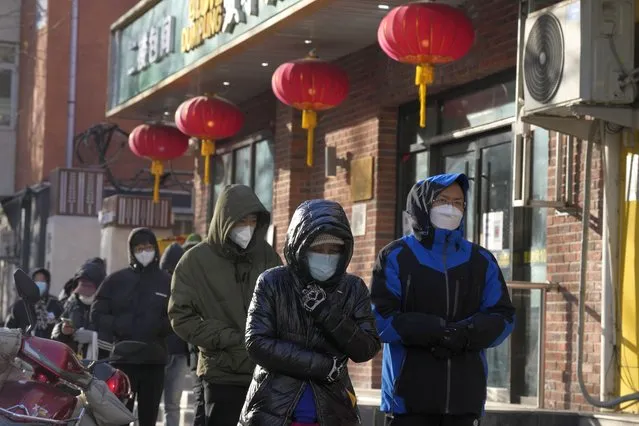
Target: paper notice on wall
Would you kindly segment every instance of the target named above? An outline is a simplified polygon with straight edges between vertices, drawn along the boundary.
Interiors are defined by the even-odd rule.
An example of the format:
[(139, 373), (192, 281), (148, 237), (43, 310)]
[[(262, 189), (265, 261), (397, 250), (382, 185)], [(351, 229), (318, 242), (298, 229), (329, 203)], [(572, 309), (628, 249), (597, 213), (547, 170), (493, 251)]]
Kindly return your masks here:
[(357, 203), (352, 205), (351, 227), (353, 236), (364, 236), (366, 233), (367, 209), (367, 203)]
[(483, 246), (490, 251), (499, 251), (503, 250), (503, 211), (484, 213), (483, 218)]

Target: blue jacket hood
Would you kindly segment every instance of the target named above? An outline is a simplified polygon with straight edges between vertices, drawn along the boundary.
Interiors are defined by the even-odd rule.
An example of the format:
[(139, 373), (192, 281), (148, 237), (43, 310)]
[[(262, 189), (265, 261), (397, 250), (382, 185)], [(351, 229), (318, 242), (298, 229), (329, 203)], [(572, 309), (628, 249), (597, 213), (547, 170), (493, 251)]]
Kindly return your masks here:
[[(407, 198), (406, 210), (411, 218), (411, 224), (414, 234), (418, 235), (422, 234), (429, 235), (433, 233), (433, 227), (430, 218), (430, 210), (432, 202), (444, 189), (455, 183), (460, 185), (464, 193), (466, 199), (469, 186), (469, 182), (468, 177), (464, 174), (456, 173), (454, 174), (445, 174), (435, 175), (423, 180), (418, 181), (412, 188)], [(464, 223), (463, 219), (458, 230), (463, 232)]]

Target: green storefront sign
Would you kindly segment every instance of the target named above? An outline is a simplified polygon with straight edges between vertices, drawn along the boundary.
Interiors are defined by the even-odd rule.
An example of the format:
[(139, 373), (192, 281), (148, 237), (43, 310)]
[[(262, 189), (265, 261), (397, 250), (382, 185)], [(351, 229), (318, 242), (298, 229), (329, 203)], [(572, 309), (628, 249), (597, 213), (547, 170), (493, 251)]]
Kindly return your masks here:
[(115, 108), (206, 56), (213, 56), (218, 49), (259, 25), (271, 19), (287, 8), (304, 0), (161, 0), (142, 14), (139, 18), (123, 27), (115, 29), (111, 36), (110, 81), (109, 109)]

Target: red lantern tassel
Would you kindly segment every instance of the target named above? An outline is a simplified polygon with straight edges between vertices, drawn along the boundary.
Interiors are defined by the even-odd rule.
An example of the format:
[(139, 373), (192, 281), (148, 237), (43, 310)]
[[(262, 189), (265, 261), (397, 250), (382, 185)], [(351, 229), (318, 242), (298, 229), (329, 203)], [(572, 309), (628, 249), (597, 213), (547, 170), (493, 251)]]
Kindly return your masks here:
[(432, 64), (423, 64), (417, 65), (416, 70), (415, 84), (419, 87), (420, 115), (420, 127), (425, 129), (426, 125), (426, 106), (427, 86), (434, 82), (434, 70)]
[(307, 160), (306, 162), (308, 167), (312, 167), (313, 163), (313, 153), (314, 135), (314, 131), (317, 125), (317, 113), (312, 110), (304, 110), (302, 114), (302, 128), (307, 130)]
[(214, 141), (205, 139), (206, 140), (202, 140), (201, 153), (202, 156), (205, 157), (204, 172), (204, 181), (205, 185), (210, 185), (210, 176), (211, 172), (210, 161), (211, 156), (215, 154), (216, 147)]
[(151, 167), (151, 172), (154, 177), (154, 181), (153, 200), (154, 203), (159, 203), (160, 199), (159, 192), (160, 183), (160, 179), (163, 174), (164, 170), (162, 162), (157, 160), (153, 160)]

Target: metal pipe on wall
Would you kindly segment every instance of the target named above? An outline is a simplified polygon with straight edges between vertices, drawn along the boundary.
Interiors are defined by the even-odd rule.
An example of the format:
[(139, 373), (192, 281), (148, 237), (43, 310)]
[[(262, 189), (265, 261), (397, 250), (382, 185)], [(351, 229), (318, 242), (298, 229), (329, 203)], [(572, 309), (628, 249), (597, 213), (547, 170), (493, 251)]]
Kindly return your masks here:
[(73, 167), (74, 142), (75, 136), (75, 125), (76, 107), (77, 63), (78, 37), (78, 28), (79, 0), (71, 0), (71, 17), (70, 40), (69, 79), (67, 123), (66, 158), (66, 167)]
[[(598, 408), (614, 408), (625, 402), (634, 401), (639, 400), (639, 392), (634, 393), (606, 400), (600, 400), (592, 396), (588, 390), (585, 383), (583, 370), (584, 360), (584, 335), (586, 319), (586, 304), (587, 264), (590, 220), (590, 207), (592, 171), (592, 158), (593, 144), (598, 135), (598, 130), (602, 129), (603, 123), (599, 120), (594, 120), (591, 125), (589, 136), (589, 140), (583, 142), (586, 149), (585, 153), (584, 168), (585, 177), (583, 186), (584, 190), (582, 213), (582, 233), (579, 284), (578, 311), (577, 326), (578, 324), (577, 337), (577, 378), (580, 390), (587, 403)], [(599, 139), (604, 141), (605, 137)]]
[(616, 320), (616, 287), (619, 282), (619, 266), (620, 226), (619, 222), (620, 182), (619, 166), (621, 159), (621, 132), (614, 134), (607, 133), (603, 138), (603, 204), (601, 221), (602, 225), (602, 286), (601, 309), (601, 326), (602, 330), (601, 339), (600, 386), (600, 399), (605, 400), (614, 396), (616, 389), (616, 363), (615, 354), (617, 325)]

